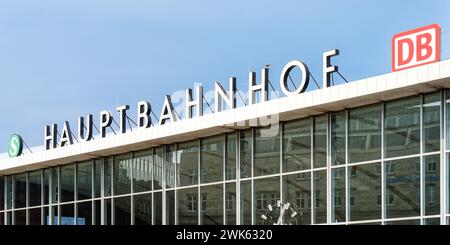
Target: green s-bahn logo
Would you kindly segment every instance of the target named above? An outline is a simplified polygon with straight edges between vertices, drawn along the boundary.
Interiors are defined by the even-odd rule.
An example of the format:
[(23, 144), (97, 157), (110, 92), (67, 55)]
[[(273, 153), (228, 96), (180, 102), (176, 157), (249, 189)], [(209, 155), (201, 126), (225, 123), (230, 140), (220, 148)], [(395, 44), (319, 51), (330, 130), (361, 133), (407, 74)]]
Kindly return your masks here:
[(16, 134), (13, 134), (10, 138), (8, 146), (8, 153), (9, 157), (16, 157), (22, 154), (23, 146), (23, 141), (21, 136)]

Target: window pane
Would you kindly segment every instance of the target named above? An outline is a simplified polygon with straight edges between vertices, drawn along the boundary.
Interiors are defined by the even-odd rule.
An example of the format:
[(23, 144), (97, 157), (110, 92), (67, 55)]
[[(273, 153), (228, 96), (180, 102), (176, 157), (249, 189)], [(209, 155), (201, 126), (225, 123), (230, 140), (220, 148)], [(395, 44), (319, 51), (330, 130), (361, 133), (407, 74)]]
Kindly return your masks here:
[(425, 215), (432, 215), (440, 213), (440, 155), (433, 155), (429, 156), (424, 156), (424, 170), (425, 180), (424, 184), (425, 188)]
[(152, 155), (153, 149), (136, 153), (134, 158), (133, 165), (133, 192), (136, 193), (146, 191), (152, 191), (152, 185), (153, 163), (153, 153)]
[(327, 114), (324, 115), (316, 117), (314, 117), (314, 131), (313, 138), (314, 136), (313, 145), (314, 143), (313, 151), (314, 155), (313, 164), (314, 168), (323, 167), (327, 166), (326, 165), (327, 139), (326, 135), (327, 119)]
[(385, 225), (420, 225), (420, 220), (416, 219), (417, 220), (407, 220), (393, 221), (389, 221), (385, 222)]
[(381, 218), (381, 163), (373, 163), (371, 164), (367, 164), (349, 167), (348, 169), (349, 189), (349, 205), (350, 209), (349, 214), (349, 220), (351, 221), (368, 220)]
[(345, 143), (346, 121), (346, 111), (340, 111), (342, 112), (331, 113), (331, 156), (332, 160), (331, 161), (332, 165), (338, 165), (345, 164)]
[(133, 196), (134, 200), (133, 201), (134, 203), (135, 225), (152, 225), (152, 195), (150, 194), (144, 194), (140, 195), (137, 195)]
[(259, 128), (255, 130), (255, 146), (254, 169), (253, 176), (259, 176), (275, 174), (280, 172), (280, 137), (278, 128), (275, 130), (271, 127), (267, 128)]
[[(49, 207), (44, 207), (44, 224), (47, 225), (58, 225), (58, 207), (56, 206), (51, 206)], [(51, 213), (48, 212), (51, 211)]]
[(166, 225), (174, 225), (175, 223), (175, 191), (173, 190), (169, 191), (166, 191)]
[(114, 166), (113, 173), (114, 177), (113, 182), (113, 187), (114, 195), (118, 195), (127, 194), (131, 193), (131, 161), (132, 163), (131, 154), (129, 153), (117, 156), (114, 157)]
[(420, 97), (416, 96), (415, 97), (398, 101), (388, 102), (385, 105), (385, 133), (386, 157), (392, 157), (415, 154), (419, 154), (420, 148), (419, 141), (420, 143)]
[(446, 94), (446, 135), (446, 145), (447, 149), (450, 149), (450, 91), (447, 91)]
[(244, 131), (239, 131), (240, 137), (240, 177), (243, 178), (251, 177), (251, 164), (252, 136), (252, 130), (248, 130)]
[(345, 208), (346, 204), (345, 187), (345, 168), (336, 168), (331, 170), (332, 178), (331, 187), (332, 191), (331, 196), (332, 214), (332, 222), (345, 222), (346, 218), (346, 213)]
[(226, 155), (225, 176), (225, 180), (232, 180), (236, 179), (236, 144), (237, 144), (236, 140), (236, 135), (237, 134), (233, 133), (231, 134), (227, 134), (226, 137)]
[(314, 213), (314, 224), (326, 223), (326, 205), (327, 201), (326, 194), (326, 185), (327, 179), (326, 170), (320, 170), (322, 171), (317, 171), (313, 172), (313, 197), (314, 205), (313, 203)]
[(163, 148), (161, 147), (159, 147), (155, 149), (154, 160), (153, 181), (153, 186), (154, 190), (160, 190), (162, 189), (163, 163)]
[(112, 202), (110, 198), (104, 200), (104, 224), (107, 225), (111, 225), (112, 223)]
[(94, 201), (95, 209), (95, 214), (94, 212), (95, 220), (95, 225), (101, 225), (101, 200), (96, 200)]
[(13, 197), (12, 192), (13, 194), (12, 185), (12, 176), (6, 176), (6, 209), (10, 209), (13, 208)]
[(252, 223), (252, 212), (251, 214), (252, 208), (252, 204), (251, 181), (249, 180), (247, 181), (241, 181), (240, 188), (240, 199), (241, 197), (240, 203), (241, 207), (240, 208), (241, 214), (240, 221), (242, 225), (251, 225)]
[(283, 132), (283, 172), (287, 172), (294, 171), (310, 169), (311, 167), (311, 118), (296, 121), (283, 124), (284, 129)]
[(297, 215), (291, 218), (284, 216), (290, 220), (286, 220), (287, 224), (299, 224), (297, 225), (311, 224), (311, 173), (307, 172), (308, 173), (302, 173), (283, 176), (283, 203), (290, 203), (291, 207), (297, 212)]
[(74, 179), (75, 169), (73, 164), (69, 164), (71, 165), (67, 165), (61, 166), (61, 176), (60, 180), (61, 186), (61, 202), (66, 202), (75, 200), (74, 199)]
[[(254, 180), (254, 198), (255, 216), (254, 218), (255, 224), (273, 224), (278, 222), (279, 214), (272, 216), (266, 214), (271, 211), (269, 209), (269, 203), (273, 207), (277, 207), (277, 201), (280, 201), (280, 177), (272, 177), (270, 178), (258, 179)], [(265, 215), (269, 218), (265, 219), (263, 218), (262, 215)], [(273, 217), (273, 219), (270, 218)]]
[(226, 225), (235, 225), (236, 223), (236, 208), (237, 204), (236, 199), (236, 184), (234, 183), (227, 183), (225, 186), (225, 203), (226, 221)]
[(41, 194), (42, 180), (41, 175), (42, 171), (41, 170), (37, 170), (29, 173), (29, 204), (30, 206), (34, 206), (41, 205)]
[(0, 225), (4, 225), (4, 213), (2, 212), (0, 212)]
[(183, 225), (194, 225), (198, 224), (198, 188), (191, 188), (181, 189), (177, 191), (177, 197), (179, 205), (178, 206), (178, 224)]
[(26, 203), (26, 174), (21, 174), (17, 175), (14, 175), (14, 201), (14, 208), (20, 208), (25, 207)]
[(198, 184), (198, 162), (199, 158), (198, 153), (198, 149), (199, 141), (190, 141), (192, 142), (184, 143), (179, 145), (179, 152), (180, 160), (178, 175), (179, 173), (179, 186), (186, 186)]
[(154, 196), (154, 224), (157, 225), (162, 225), (162, 192), (155, 192), (153, 198)]
[(59, 192), (59, 168), (57, 167), (52, 167), (51, 170), (51, 192), (50, 197), (52, 201), (50, 202), (53, 204), (54, 204), (60, 201)]
[(74, 210), (74, 205), (72, 204), (66, 204), (60, 206), (61, 213), (60, 216), (60, 225), (75, 225)]
[(77, 225), (92, 225), (92, 202), (90, 201), (85, 202), (77, 203), (78, 214), (77, 221)]
[(102, 159), (96, 159), (94, 165), (94, 197), (96, 198), (101, 197), (101, 172), (103, 161)]
[(411, 158), (409, 159), (405, 159), (385, 162), (386, 188), (386, 196), (385, 200), (386, 206), (386, 217), (389, 218), (405, 217), (410, 216), (420, 216), (420, 158)]
[(219, 225), (223, 224), (223, 187), (222, 183), (217, 185), (203, 186), (200, 188), (200, 192), (201, 220), (201, 225)]
[(200, 181), (202, 183), (209, 183), (221, 181), (223, 180), (223, 152), (224, 138), (223, 134), (218, 136), (202, 139), (201, 146), (201, 161), (200, 176), (201, 174)]
[(440, 225), (440, 218), (430, 218), (428, 219), (424, 219), (424, 225)]
[(112, 162), (111, 157), (107, 157), (109, 158), (104, 158), (104, 197), (111, 196), (112, 182), (111, 183), (112, 177)]
[(26, 225), (26, 210), (20, 210), (18, 211), (14, 211), (14, 225)]
[[(0, 176), (0, 211), (3, 210), (4, 210), (4, 193), (5, 195), (4, 189), (5, 185), (4, 187), (4, 177), (2, 176)], [(0, 221), (2, 221), (1, 218)]]
[(90, 160), (89, 162), (79, 163), (77, 167), (77, 182), (78, 200), (88, 199), (92, 198), (92, 163)]
[(436, 93), (424, 96), (423, 113), (423, 126), (424, 134), (425, 152), (431, 152), (440, 150), (440, 93)]
[(373, 160), (381, 158), (381, 106), (377, 104), (371, 106), (367, 106), (349, 110), (349, 121), (348, 125), (349, 129), (348, 136), (348, 140), (349, 162), (352, 163)]
[(165, 173), (166, 188), (174, 188), (175, 186), (175, 170), (177, 162), (177, 156), (176, 145), (174, 144), (172, 145), (166, 145), (165, 148), (165, 165), (164, 169)]
[(29, 224), (32, 225), (41, 225), (41, 208), (32, 208), (34, 209), (29, 209)]
[(45, 169), (44, 170), (44, 179), (43, 177), (44, 191), (43, 193), (44, 197), (44, 204), (49, 204), (50, 200), (50, 187), (51, 169), (49, 168)]
[(131, 225), (131, 198), (128, 196), (124, 197), (122, 197), (114, 198), (114, 225)]

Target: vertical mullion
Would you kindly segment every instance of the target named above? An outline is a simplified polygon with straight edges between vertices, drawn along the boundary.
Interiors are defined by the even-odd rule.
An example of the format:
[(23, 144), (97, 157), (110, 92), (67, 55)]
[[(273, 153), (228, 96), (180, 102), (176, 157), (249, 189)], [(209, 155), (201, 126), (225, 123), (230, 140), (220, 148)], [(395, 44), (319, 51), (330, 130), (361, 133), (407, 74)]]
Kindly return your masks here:
[(156, 164), (155, 163), (155, 148), (152, 148), (152, 166), (151, 164), (152, 172), (151, 182), (152, 188), (151, 197), (151, 211), (152, 209), (151, 216), (151, 221), (152, 225), (155, 225), (155, 215), (154, 198), (154, 186), (155, 168)]
[(40, 174), (41, 192), (41, 211), (41, 225), (45, 224), (44, 223), (44, 217), (45, 207), (43, 207), (43, 206), (45, 202), (45, 188), (44, 175), (45, 169), (41, 169)]
[(164, 144), (162, 147), (162, 158), (161, 156), (162, 162), (162, 171), (161, 175), (162, 181), (161, 179), (162, 187), (162, 225), (166, 225), (166, 219), (167, 215), (166, 214), (167, 210), (166, 205), (166, 183), (165, 179), (166, 179), (165, 167), (166, 163), (166, 147)]
[(197, 203), (198, 219), (197, 224), (200, 225), (201, 223), (201, 207), (202, 209), (201, 202), (202, 201), (201, 194), (201, 189), (200, 187), (202, 170), (201, 172), (201, 161), (202, 141), (200, 138), (198, 141), (198, 160), (197, 162), (198, 168), (197, 191), (197, 197), (198, 203)]
[(420, 146), (420, 161), (419, 159), (420, 167), (420, 173), (419, 177), (420, 181), (420, 201), (419, 199), (420, 207), (420, 217), (421, 215), (420, 224), (423, 225), (424, 221), (423, 217), (425, 213), (425, 193), (424, 188), (425, 190), (424, 179), (424, 155), (423, 157), (424, 149), (424, 129), (423, 125), (424, 115), (424, 110), (423, 106), (424, 102), (424, 98), (423, 94), (420, 94), (420, 116), (419, 120), (420, 126), (419, 125), (420, 133), (420, 140), (419, 138)]
[(26, 220), (25, 224), (28, 225), (29, 225), (29, 198), (30, 194), (29, 187), (29, 172), (26, 172), (26, 186), (25, 184), (26, 188), (26, 206), (25, 204), (26, 210)]
[[(284, 201), (283, 192), (283, 180), (282, 176), (283, 160), (283, 135), (284, 131), (283, 127), (283, 123), (279, 122), (280, 146), (279, 151), (280, 155), (279, 162), (279, 171), (280, 175), (279, 179), (280, 185), (280, 201), (283, 203), (287, 203)], [(284, 223), (284, 220), (281, 221)], [(283, 216), (282, 218), (284, 218)]]
[(225, 225), (226, 223), (226, 183), (225, 185), (226, 177), (226, 170), (227, 150), (227, 135), (228, 134), (224, 133), (223, 140), (223, 144), (222, 171), (222, 180), (223, 182), (222, 195), (223, 200), (222, 198), (223, 211), (222, 209), (223, 217), (222, 224)]
[(178, 215), (178, 210), (179, 206), (178, 201), (178, 185), (177, 180), (178, 172), (178, 168), (177, 164), (179, 163), (180, 159), (178, 159), (178, 149), (179, 145), (178, 144), (174, 144), (175, 155), (174, 174), (174, 188), (175, 186), (174, 193), (174, 215), (175, 219), (174, 224), (177, 225), (179, 224)]
[(131, 225), (134, 225), (135, 221), (134, 208), (134, 194), (133, 196), (134, 190), (134, 186), (133, 188), (134, 182), (134, 166), (133, 168), (134, 162), (135, 154), (136, 153), (132, 152), (131, 153), (130, 169), (131, 181), (130, 179), (131, 187), (130, 205)]
[(326, 214), (327, 223), (330, 224), (332, 223), (331, 217), (332, 205), (332, 199), (331, 201), (332, 196), (331, 175), (331, 113), (327, 113), (326, 116), (327, 120), (326, 121), (326, 175), (326, 207)]
[(385, 105), (382, 101), (380, 105), (381, 109), (381, 160), (381, 209), (381, 213), (382, 225), (385, 224), (384, 218), (385, 220), (386, 216), (386, 201), (385, 203), (386, 198), (385, 197), (386, 193), (385, 188), (386, 188), (385, 179), (385, 163), (384, 159), (385, 155), (385, 125), (384, 127), (385, 121)]
[(240, 181), (240, 174), (241, 176), (240, 169), (240, 131), (236, 131), (236, 140), (235, 144), (236, 148), (235, 153), (236, 154), (235, 158), (236, 174), (236, 178), (235, 182), (236, 184), (235, 188), (236, 192), (236, 203), (235, 201), (236, 209), (236, 223), (237, 225), (241, 225), (241, 207), (242, 203), (240, 189), (241, 182)]
[(256, 205), (254, 198), (255, 198), (254, 191), (254, 168), (255, 148), (256, 143), (255, 138), (255, 130), (253, 127), (251, 130), (251, 224), (254, 225), (255, 225), (255, 221), (254, 217), (255, 211), (255, 203)]
[(74, 216), (75, 220), (74, 224), (77, 225), (78, 223), (76, 217), (78, 217), (78, 210), (77, 206), (78, 194), (78, 188), (77, 184), (78, 180), (78, 163), (75, 162), (74, 165)]
[(91, 198), (92, 196), (91, 205), (91, 224), (92, 224), (99, 225), (95, 223), (96, 212), (95, 211), (95, 203), (94, 199), (96, 198), (95, 195), (95, 161), (93, 158), (92, 162), (91, 171)]
[(345, 210), (346, 216), (345, 214), (345, 219), (346, 225), (349, 220), (350, 203), (349, 188), (349, 181), (350, 181), (348, 176), (348, 156), (349, 152), (348, 145), (348, 140), (349, 120), (349, 111), (345, 110), (345, 159)]
[(12, 180), (11, 183), (11, 191), (12, 195), (11, 196), (11, 208), (13, 211), (11, 213), (11, 224), (14, 225), (15, 225), (15, 210), (14, 212), (15, 206), (15, 175), (11, 175)]
[(441, 96), (440, 119), (440, 138), (441, 142), (440, 147), (441, 152), (440, 157), (440, 215), (440, 224), (446, 224), (447, 222), (445, 216), (446, 211), (447, 213), (447, 204), (448, 206), (447, 197), (448, 193), (447, 191), (448, 185), (446, 184), (449, 181), (447, 173), (448, 165), (446, 162), (446, 155), (445, 151), (447, 148), (447, 143), (446, 136), (447, 138), (446, 125), (447, 114), (446, 91), (441, 89)]
[(111, 195), (110, 195), (111, 197), (110, 199), (111, 207), (110, 213), (111, 217), (111, 225), (115, 225), (115, 213), (114, 211), (115, 207), (114, 198), (113, 198), (115, 194), (114, 181), (115, 181), (114, 174), (115, 157), (113, 156), (109, 158), (110, 166), (110, 174), (111, 180), (110, 178), (111, 186), (111, 191), (110, 189)]
[(105, 158), (102, 158), (100, 168), (100, 193), (101, 200), (100, 198), (100, 214), (96, 214), (96, 215), (100, 215), (100, 225), (105, 225), (105, 218), (106, 220), (105, 213), (105, 198), (104, 200), (105, 194), (105, 183), (104, 185), (105, 177)]
[(310, 146), (311, 144), (310, 155), (311, 159), (310, 164), (310, 191), (311, 189), (310, 196), (311, 202), (310, 206), (311, 214), (311, 224), (315, 224), (315, 199), (314, 180), (314, 170), (313, 172), (314, 164), (314, 118), (315, 117), (311, 116), (310, 121), (310, 135), (311, 139)]
[(57, 224), (60, 225), (61, 223), (61, 218), (60, 220), (61, 215), (61, 211), (60, 204), (62, 200), (61, 195), (61, 166), (58, 166), (57, 169), (57, 191), (58, 195), (57, 200), (58, 198), (57, 204), (58, 216), (57, 220)]

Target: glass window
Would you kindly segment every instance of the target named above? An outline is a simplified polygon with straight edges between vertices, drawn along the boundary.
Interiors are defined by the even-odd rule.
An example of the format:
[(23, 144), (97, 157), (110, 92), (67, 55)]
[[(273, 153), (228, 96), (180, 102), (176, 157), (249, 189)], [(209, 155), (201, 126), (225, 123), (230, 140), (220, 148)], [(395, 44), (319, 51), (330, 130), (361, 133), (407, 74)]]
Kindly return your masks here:
[(166, 225), (174, 225), (175, 223), (175, 191), (173, 190), (169, 191), (166, 191)]
[(283, 124), (283, 172), (287, 172), (294, 171), (310, 169), (311, 167), (311, 118), (306, 118), (308, 119), (304, 119)]
[(202, 174), (200, 179), (201, 183), (209, 183), (221, 181), (223, 180), (223, 156), (224, 136), (220, 135), (201, 140), (201, 170)]
[(446, 94), (446, 135), (446, 145), (447, 149), (450, 149), (450, 91), (447, 91)]
[(67, 165), (61, 166), (61, 177), (60, 181), (61, 189), (61, 202), (66, 202), (73, 201), (74, 199), (74, 189), (75, 181), (74, 177), (75, 173), (75, 169), (74, 164), (71, 164)]
[(219, 225), (223, 224), (223, 185), (221, 184), (215, 185), (203, 186), (200, 188), (201, 198), (202, 196), (201, 208), (202, 212), (201, 213), (201, 225)]
[(152, 189), (153, 162), (153, 153), (152, 155), (153, 149), (149, 150), (143, 151), (135, 153), (133, 164), (133, 192), (135, 193), (147, 191), (151, 191)]
[(185, 186), (194, 185), (198, 184), (198, 163), (199, 153), (198, 155), (199, 147), (199, 142), (198, 140), (180, 144), (178, 148), (179, 150), (179, 158), (180, 156), (179, 163), (178, 175), (179, 186)]
[(425, 215), (432, 215), (440, 213), (440, 155), (433, 155), (429, 156), (424, 156), (424, 176), (425, 182), (424, 181), (425, 190)]
[(0, 225), (4, 225), (4, 212), (0, 212)]
[(349, 162), (352, 163), (373, 160), (381, 158), (381, 106), (378, 104), (375, 105), (362, 107), (349, 110), (348, 137), (348, 152)]
[(26, 174), (24, 173), (22, 174), (14, 175), (14, 208), (21, 208), (26, 206), (26, 185), (27, 187), (26, 178)]
[(407, 220), (393, 221), (389, 221), (385, 222), (385, 225), (420, 225), (420, 220), (416, 219), (414, 220)]
[(397, 101), (387, 102), (385, 105), (385, 140), (386, 158), (394, 157), (406, 155), (417, 154), (420, 152), (420, 97), (416, 96), (411, 98)]
[(101, 197), (101, 172), (103, 161), (102, 159), (98, 159), (94, 161), (94, 197), (96, 198)]
[(175, 170), (177, 162), (177, 156), (176, 145), (174, 144), (172, 145), (166, 145), (165, 148), (165, 165), (164, 170), (165, 168), (165, 174), (166, 188), (174, 188), (175, 186)]
[[(416, 165), (420, 165), (420, 158), (411, 158), (409, 159), (405, 159), (385, 162), (386, 188), (386, 196), (388, 197), (392, 196), (393, 200), (392, 201), (387, 198), (386, 202), (386, 218), (392, 218), (414, 216), (420, 216), (420, 172), (416, 171), (417, 167)], [(395, 169), (392, 171), (392, 167)], [(389, 167), (389, 165), (393, 166)]]
[(44, 204), (49, 204), (50, 198), (50, 187), (51, 169), (49, 168), (45, 169), (44, 170), (43, 182), (44, 188), (43, 192), (44, 198)]
[(296, 224), (300, 225), (307, 224), (311, 224), (311, 173), (308, 172), (306, 173), (295, 174), (283, 176), (283, 203), (289, 203), (291, 207), (298, 214), (293, 217), (289, 216), (285, 216), (285, 220), (287, 218), (290, 220), (286, 220), (287, 224)]
[(54, 204), (60, 201), (59, 198), (60, 198), (59, 195), (59, 167), (52, 167), (51, 170), (51, 195), (50, 197), (52, 201), (50, 202)]
[(423, 136), (424, 136), (425, 152), (431, 152), (440, 150), (440, 93), (435, 93), (424, 96), (423, 112), (423, 131), (424, 129)]
[(60, 220), (59, 224), (62, 225), (75, 225), (74, 206), (74, 204), (64, 204), (66, 205), (61, 205), (60, 208), (61, 211), (59, 219)]
[(331, 216), (332, 222), (346, 222), (346, 213), (345, 209), (346, 205), (345, 186), (345, 168), (336, 168), (331, 170), (332, 177), (331, 188), (332, 190), (331, 195), (332, 211)]
[(236, 133), (232, 133), (230, 134), (226, 134), (226, 149), (225, 176), (225, 180), (232, 180), (236, 179), (236, 143), (237, 145), (236, 139)]
[(314, 117), (314, 130), (313, 139), (313, 155), (314, 159), (313, 160), (313, 164), (314, 168), (325, 167), (326, 165), (327, 140), (326, 134), (327, 122), (327, 114), (323, 114), (325, 115)]
[(113, 189), (114, 195), (118, 195), (127, 194), (131, 193), (131, 164), (132, 160), (130, 152), (126, 154), (120, 155), (114, 157), (114, 162), (113, 177), (114, 175), (113, 184)]
[(352, 221), (379, 219), (381, 218), (381, 170), (378, 173), (378, 169), (382, 168), (380, 163), (370, 163), (372, 164), (367, 164), (348, 167), (349, 169), (348, 184), (350, 200), (349, 220)]
[(440, 225), (440, 218), (430, 218), (428, 219), (424, 219), (424, 225)]
[(314, 202), (313, 206), (314, 212), (314, 224), (326, 223), (326, 202), (327, 204), (326, 185), (327, 179), (326, 170), (320, 170), (322, 171), (317, 171), (313, 172), (313, 198)]
[(78, 216), (76, 222), (77, 225), (92, 225), (92, 201), (86, 201), (88, 202), (83, 202), (77, 203), (77, 210)]
[(181, 189), (177, 191), (177, 197), (179, 205), (178, 206), (178, 224), (183, 225), (194, 225), (198, 224), (198, 188), (191, 188)]
[(104, 197), (111, 196), (112, 182), (112, 157), (106, 157), (108, 158), (104, 158)]
[(112, 223), (112, 202), (110, 198), (104, 200), (104, 224), (107, 225), (111, 225)]
[(251, 186), (251, 182), (252, 181), (249, 180), (245, 181), (241, 181), (240, 186), (240, 199), (241, 197), (240, 203), (240, 207), (241, 215), (240, 219), (241, 225), (251, 225), (252, 223), (252, 199)]
[(40, 208), (35, 208), (29, 209), (29, 224), (32, 225), (41, 225), (41, 208), (39, 207)]
[(92, 162), (90, 161), (88, 162), (78, 163), (77, 170), (77, 182), (78, 200), (88, 199), (92, 198)]
[[(4, 210), (4, 192), (5, 194), (4, 189), (4, 177), (2, 176), (0, 176), (0, 211), (3, 210)], [(0, 221), (2, 221), (1, 218)]]
[(37, 170), (29, 173), (29, 206), (36, 206), (41, 205), (41, 197), (42, 180), (41, 176), (42, 172), (41, 170)]
[(342, 112), (331, 113), (331, 161), (332, 165), (338, 165), (345, 164), (345, 143), (346, 121), (346, 111), (340, 111)]
[(103, 224), (101, 222), (102, 215), (101, 217), (101, 200), (95, 200), (94, 203), (95, 207), (94, 208), (95, 213), (93, 214), (95, 217), (94, 222), (95, 220), (95, 225), (99, 225)]
[[(254, 218), (255, 224), (271, 224), (278, 223), (281, 212), (278, 212), (278, 215), (266, 215), (271, 212), (268, 205), (270, 204), (274, 209), (277, 205), (277, 201), (281, 201), (280, 196), (280, 177), (269, 177), (271, 178), (257, 179), (254, 180), (254, 196), (255, 216)], [(264, 214), (268, 219), (262, 218)]]
[(154, 163), (153, 176), (153, 186), (154, 190), (160, 190), (162, 189), (162, 185), (163, 167), (163, 148), (161, 147), (157, 147), (159, 148), (155, 148), (154, 157), (153, 159)]
[(6, 176), (6, 205), (5, 209), (9, 209), (13, 208), (13, 193), (12, 176)]
[(124, 197), (120, 197), (114, 198), (114, 225), (131, 225), (131, 200), (130, 196), (126, 196)]
[(252, 138), (252, 130), (248, 130), (244, 131), (239, 131), (240, 137), (240, 177), (243, 178), (247, 178), (252, 176), (251, 170), (251, 166)]
[(253, 171), (254, 176), (260, 176), (267, 175), (276, 174), (280, 172), (280, 136), (278, 127), (276, 131), (271, 127), (267, 128), (261, 128), (255, 129), (255, 153)]
[(58, 207), (56, 206), (51, 206), (49, 207), (44, 207), (44, 224), (47, 225), (57, 225), (59, 224), (58, 219)]
[(14, 211), (14, 225), (26, 225), (26, 210), (16, 210), (18, 211)]
[(144, 194), (140, 195), (137, 195), (133, 196), (134, 208), (134, 213), (135, 217), (134, 219), (135, 225), (151, 225), (152, 223), (152, 195), (150, 194)]
[(155, 192), (153, 196), (154, 200), (154, 207), (153, 205), (154, 211), (154, 224), (157, 225), (162, 225), (162, 192)]
[(225, 210), (226, 220), (225, 218), (226, 225), (235, 225), (236, 223), (236, 209), (237, 205), (236, 198), (236, 184), (234, 183), (226, 183), (225, 186)]

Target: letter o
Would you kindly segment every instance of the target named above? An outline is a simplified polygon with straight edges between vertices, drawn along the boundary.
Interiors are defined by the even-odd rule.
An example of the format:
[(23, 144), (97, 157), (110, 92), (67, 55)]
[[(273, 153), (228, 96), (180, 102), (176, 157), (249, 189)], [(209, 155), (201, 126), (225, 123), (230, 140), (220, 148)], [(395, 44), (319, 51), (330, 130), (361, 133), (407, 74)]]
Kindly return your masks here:
[[(287, 96), (293, 95), (295, 94), (299, 94), (303, 92), (307, 89), (309, 81), (309, 70), (306, 64), (302, 62), (297, 60), (294, 60), (289, 62), (289, 63), (285, 65), (281, 73), (280, 80), (280, 86), (283, 93)], [(290, 91), (287, 87), (288, 78), (289, 74), (296, 66), (300, 69), (302, 77), (300, 86), (294, 91)]]

